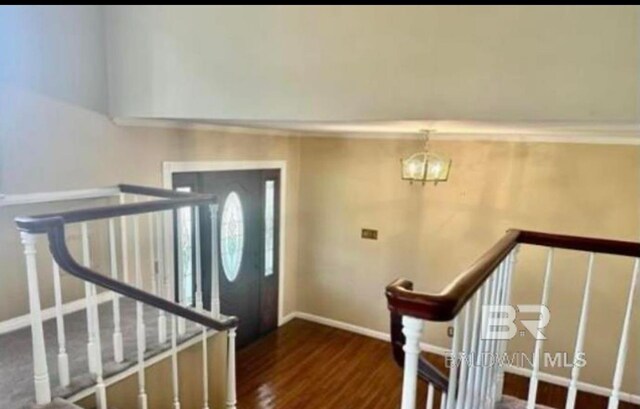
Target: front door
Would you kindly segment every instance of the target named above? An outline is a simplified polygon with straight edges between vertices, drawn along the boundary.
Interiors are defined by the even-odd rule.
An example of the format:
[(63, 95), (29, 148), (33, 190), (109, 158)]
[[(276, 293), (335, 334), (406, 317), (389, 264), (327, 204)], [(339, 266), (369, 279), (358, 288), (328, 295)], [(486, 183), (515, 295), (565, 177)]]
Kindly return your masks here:
[[(218, 244), (219, 258), (218, 263), (221, 311), (225, 315), (236, 315), (240, 321), (237, 337), (238, 348), (244, 346), (277, 327), (279, 263), (278, 251), (279, 235), (279, 170), (249, 170), (245, 171), (228, 171), (183, 173), (173, 174), (174, 189), (188, 188), (193, 191), (214, 194), (218, 200)], [(205, 306), (210, 305), (211, 251), (210, 219), (201, 216), (200, 235), (203, 263), (202, 267), (203, 297)], [(204, 216), (208, 210), (200, 208), (200, 214)]]

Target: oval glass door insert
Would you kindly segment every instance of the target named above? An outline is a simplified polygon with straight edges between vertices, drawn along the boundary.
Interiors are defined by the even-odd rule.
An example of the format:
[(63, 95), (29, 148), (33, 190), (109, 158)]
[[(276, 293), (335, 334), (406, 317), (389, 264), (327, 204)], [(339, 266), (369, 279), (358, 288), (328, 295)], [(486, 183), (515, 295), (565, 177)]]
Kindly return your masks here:
[(232, 282), (237, 278), (240, 268), (242, 260), (244, 240), (244, 229), (243, 210), (239, 195), (233, 191), (226, 197), (221, 218), (221, 225), (220, 244), (222, 265), (224, 273), (228, 280)]

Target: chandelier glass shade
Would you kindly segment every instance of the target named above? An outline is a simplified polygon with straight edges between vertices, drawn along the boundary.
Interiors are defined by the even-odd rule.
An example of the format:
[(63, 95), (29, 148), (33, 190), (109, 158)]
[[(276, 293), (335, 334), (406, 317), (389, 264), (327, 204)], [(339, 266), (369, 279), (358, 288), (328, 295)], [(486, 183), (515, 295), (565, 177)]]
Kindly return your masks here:
[(402, 179), (412, 182), (420, 182), (424, 183), (429, 182), (437, 183), (447, 181), (449, 175), (451, 164), (451, 160), (429, 151), (425, 142), (425, 148), (422, 152), (417, 152), (404, 159), (401, 160)]

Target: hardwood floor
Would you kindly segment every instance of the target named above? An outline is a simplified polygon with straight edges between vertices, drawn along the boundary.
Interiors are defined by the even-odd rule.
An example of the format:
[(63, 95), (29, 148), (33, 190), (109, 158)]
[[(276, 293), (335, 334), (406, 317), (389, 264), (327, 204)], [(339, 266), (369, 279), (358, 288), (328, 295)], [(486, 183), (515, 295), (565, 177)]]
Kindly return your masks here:
[[(237, 363), (238, 407), (244, 409), (296, 409), (301, 408), (326, 409), (397, 409), (400, 403), (401, 385), (401, 372), (392, 359), (390, 344), (382, 341), (302, 320), (296, 319), (256, 342), (238, 352)], [(540, 383), (539, 402), (555, 408), (564, 408), (565, 388)], [(528, 385), (526, 378), (508, 374), (505, 381), (505, 393), (525, 398)], [(576, 409), (591, 409), (606, 408), (606, 399), (587, 394), (579, 394)], [(426, 396), (426, 387), (421, 383), (418, 393), (419, 407), (423, 407)], [(619, 409), (638, 409), (637, 405), (621, 404)], [(441, 366), (442, 358), (429, 355), (430, 360)], [(439, 407), (439, 396), (436, 395), (435, 408)]]
[(343, 409), (358, 408), (397, 408), (400, 402), (401, 372), (392, 359), (389, 344), (384, 342), (332, 328), (296, 319), (276, 331), (239, 352), (237, 361), (238, 407), (243, 409), (256, 408), (264, 409), (269, 408), (289, 409), (306, 408), (339, 408)]

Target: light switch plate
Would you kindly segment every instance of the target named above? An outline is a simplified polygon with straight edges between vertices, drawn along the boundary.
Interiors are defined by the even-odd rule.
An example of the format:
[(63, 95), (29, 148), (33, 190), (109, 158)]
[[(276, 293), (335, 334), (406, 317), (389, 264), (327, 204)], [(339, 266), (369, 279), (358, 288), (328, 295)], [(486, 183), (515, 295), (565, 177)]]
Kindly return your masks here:
[(361, 238), (365, 239), (376, 240), (378, 239), (378, 231), (373, 229), (371, 229), (363, 228), (361, 232)]

